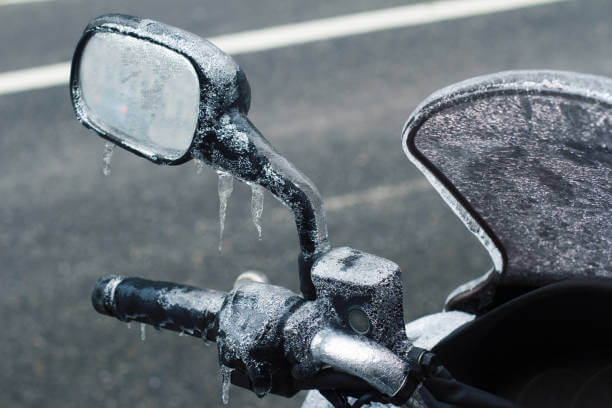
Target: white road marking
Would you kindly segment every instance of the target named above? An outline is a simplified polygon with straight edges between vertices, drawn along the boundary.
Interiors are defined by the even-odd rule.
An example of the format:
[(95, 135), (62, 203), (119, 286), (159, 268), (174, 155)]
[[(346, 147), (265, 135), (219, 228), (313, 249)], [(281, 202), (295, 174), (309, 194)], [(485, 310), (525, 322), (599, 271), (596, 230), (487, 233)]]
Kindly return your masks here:
[(326, 211), (331, 212), (340, 210), (357, 205), (370, 203), (374, 203), (411, 194), (433, 189), (430, 183), (424, 178), (420, 178), (409, 182), (385, 185), (357, 192), (341, 195), (329, 197), (323, 200)]
[(479, 15), (488, 14), (520, 8), (558, 2), (564, 0), (467, 0), (461, 1), (448, 0), (423, 3), (347, 15), (273, 27), (216, 37), (209, 39), (220, 48), (231, 54), (241, 54), (288, 46), (397, 28), (419, 25)]
[(32, 3), (37, 3), (41, 2), (54, 1), (52, 0), (0, 0), (0, 6), (9, 5), (19, 4)]
[(68, 84), (70, 67), (70, 62), (66, 62), (38, 67), (7, 72), (0, 74), (0, 95), (39, 89)]
[[(356, 192), (333, 196), (323, 198), (324, 208), (327, 213), (330, 213), (358, 205), (376, 204), (388, 200), (426, 191), (434, 191), (430, 183), (424, 178), (420, 178), (409, 181), (393, 184), (384, 185)], [(275, 208), (271, 214), (271, 219), (276, 222), (291, 216), (286, 208)]]
[[(350, 193), (335, 196), (323, 197), (324, 207), (327, 214), (331, 213), (359, 205), (376, 205), (386, 200), (396, 199), (422, 193), (429, 190), (435, 196), (435, 191), (431, 185), (425, 178), (421, 177), (409, 181), (394, 183)], [(264, 217), (266, 222), (279, 222), (290, 219), (292, 216), (290, 210), (283, 206), (277, 206), (268, 212), (264, 210)], [(197, 221), (195, 227), (198, 234), (202, 234), (206, 231), (211, 231), (219, 228), (218, 219), (206, 218)]]
[[(396, 199), (428, 191), (435, 195), (435, 191), (429, 182), (424, 178), (417, 178), (409, 181), (385, 185), (356, 192), (333, 196), (323, 197), (324, 207), (327, 214), (343, 210), (347, 208), (359, 205), (376, 205), (386, 200)], [(289, 209), (283, 206), (277, 206), (268, 212), (264, 209), (264, 232), (266, 222), (279, 223), (293, 218)], [(205, 218), (196, 222), (195, 226), (197, 234), (203, 234), (208, 232), (217, 230), (219, 227), (218, 220), (210, 218)]]
[[(447, 0), (423, 3), (347, 15), (230, 34), (209, 38), (210, 41), (226, 52), (233, 55), (248, 53), (336, 38), (351, 36), (396, 28), (426, 24), (535, 6), (559, 2), (568, 0)], [(69, 79), (70, 61), (38, 67), (0, 73), (0, 95), (40, 89), (67, 84)], [(27, 0), (3, 0), (6, 2)]]

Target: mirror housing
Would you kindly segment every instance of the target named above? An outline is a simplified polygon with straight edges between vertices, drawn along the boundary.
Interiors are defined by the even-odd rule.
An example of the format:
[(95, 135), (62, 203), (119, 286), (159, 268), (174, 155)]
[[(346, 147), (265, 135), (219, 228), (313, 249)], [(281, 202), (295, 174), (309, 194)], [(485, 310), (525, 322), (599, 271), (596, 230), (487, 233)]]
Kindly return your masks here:
[[(202, 135), (209, 131), (222, 114), (230, 110), (235, 110), (243, 114), (248, 112), (250, 105), (250, 88), (244, 73), (233, 59), (206, 40), (185, 31), (155, 21), (117, 14), (100, 16), (88, 24), (76, 48), (72, 62), (70, 84), (71, 97), (76, 116), (83, 125), (95, 131), (104, 138), (136, 154), (146, 158), (158, 164), (176, 165), (192, 159), (191, 151)], [(135, 143), (134, 139), (120, 135), (100, 124), (84, 99), (81, 72), (84, 52), (92, 39), (112, 33), (118, 37), (125, 36), (153, 47), (163, 49), (179, 58), (183, 58), (191, 64), (199, 83), (199, 106), (196, 124), (189, 146), (179, 155), (170, 156), (144, 147), (142, 143)], [(97, 61), (102, 67), (106, 61)]]

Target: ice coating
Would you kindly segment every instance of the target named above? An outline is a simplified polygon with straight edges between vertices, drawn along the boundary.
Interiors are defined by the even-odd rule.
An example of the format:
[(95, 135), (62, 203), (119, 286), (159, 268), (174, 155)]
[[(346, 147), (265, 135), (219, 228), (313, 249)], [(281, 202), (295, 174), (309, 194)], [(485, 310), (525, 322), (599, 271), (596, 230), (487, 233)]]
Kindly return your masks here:
[[(301, 408), (334, 408), (332, 404), (317, 390), (310, 390), (307, 394)], [(416, 408), (427, 408), (427, 405), (419, 400), (417, 400), (420, 387), (417, 387), (417, 391), (413, 395), (405, 406), (405, 407)], [(389, 403), (387, 404), (373, 401), (365, 405), (369, 408), (399, 408), (398, 406)], [(349, 404), (354, 404), (357, 398), (349, 397), (348, 400)]]
[(503, 268), (503, 261), (500, 250), (492, 242), (491, 238), (465, 208), (460, 204), (454, 196), (428, 168), (409, 150), (408, 137), (410, 129), (415, 127), (442, 106), (453, 101), (458, 100), (470, 93), (484, 93), (492, 91), (515, 91), (520, 88), (524, 92), (562, 92), (582, 97), (597, 98), (612, 104), (612, 94), (608, 91), (612, 86), (609, 79), (597, 76), (558, 71), (508, 71), (492, 75), (477, 77), (463, 81), (440, 90), (432, 94), (415, 109), (406, 123), (402, 135), (402, 146), (407, 156), (427, 178), (433, 186), (471, 232), (475, 234), (490, 254), (496, 271), (501, 272)]
[(494, 234), (505, 256), (503, 283), (517, 282), (539, 285), (571, 277), (584, 276), (610, 276), (610, 246), (612, 242), (612, 231), (610, 203), (612, 199), (612, 155), (600, 146), (612, 141), (612, 107), (597, 101), (581, 100), (567, 95), (515, 94), (489, 95), (450, 106), (428, 119), (420, 128), (414, 144), (460, 193), (471, 209)]
[(453, 290), (447, 297), (445, 301), (444, 311), (454, 310), (456, 309), (468, 312), (479, 313), (483, 311), (494, 295), (496, 287), (499, 282), (501, 275), (492, 268), (484, 274), (474, 279), (460, 285)]
[[(234, 379), (236, 384), (243, 384), (244, 375), (249, 379), (249, 387), (260, 397), (270, 392), (293, 395), (294, 385), (286, 379), (308, 377), (316, 374), (327, 364), (360, 377), (388, 395), (394, 394), (404, 382), (405, 373), (413, 367), (411, 362), (403, 359), (411, 349), (404, 332), (402, 313), (401, 282), (398, 266), (389, 261), (349, 248), (339, 248), (326, 254), (314, 265), (318, 296), (315, 301), (308, 301), (288, 289), (255, 281), (264, 279), (252, 271), (244, 275), (245, 280), (228, 293), (219, 292), (166, 282), (149, 281), (139, 278), (124, 278), (108, 275), (98, 280), (92, 294), (92, 302), (98, 311), (125, 321), (134, 320), (147, 323), (157, 328), (163, 328), (217, 341), (225, 402), (231, 380), (231, 367), (240, 371)], [(359, 307), (371, 321), (372, 330), (360, 335), (348, 331), (344, 321), (353, 307)]]
[[(612, 82), (608, 78), (568, 72), (542, 71), (510, 71), (470, 79), (437, 91), (417, 107), (405, 125), (403, 133), (403, 147), (408, 157), (424, 174), (453, 210), (486, 247), (494, 263), (494, 271), (457, 288), (449, 297), (446, 306), (485, 304), (497, 285), (512, 282), (523, 285), (538, 285), (565, 277), (592, 274), (605, 275), (609, 259), (602, 259), (602, 238), (609, 235), (609, 222), (602, 203), (609, 202), (609, 176), (605, 178), (606, 158), (606, 140), (609, 136), (610, 106), (612, 102)], [(457, 192), (472, 208), (465, 208), (456, 196)], [(557, 228), (564, 223), (578, 230), (575, 234), (571, 228)], [(487, 167), (484, 157), (498, 165)], [(496, 242), (491, 239), (488, 230), (494, 231)], [(474, 211), (479, 217), (478, 222), (469, 211)], [(454, 185), (452, 191), (447, 188), (448, 183)]]
[[(163, 44), (170, 49), (178, 50), (196, 62), (197, 67), (208, 80), (204, 94), (203, 108), (213, 115), (223, 107), (236, 103), (242, 95), (249, 92), (247, 83), (243, 83), (242, 73), (237, 63), (228, 55), (209, 42), (202, 38), (178, 28), (159, 23), (152, 20), (120, 15), (107, 15), (94, 20), (88, 28), (101, 24), (103, 28), (128, 34)], [(241, 109), (247, 112), (250, 99), (241, 104)], [(243, 89), (246, 85), (247, 89)]]
[(201, 174), (205, 165), (205, 163), (200, 159), (196, 157), (193, 158), (196, 169), (196, 174)]
[(102, 159), (103, 163), (102, 173), (106, 176), (110, 175), (111, 169), (111, 162), (114, 151), (114, 149), (115, 145), (113, 143), (109, 142), (105, 142), (104, 150)]
[(220, 368), (220, 372), (222, 381), (222, 401), (224, 405), (229, 405), (229, 393), (231, 382), (231, 374), (233, 369), (221, 364)]
[(314, 360), (331, 366), (340, 371), (354, 375), (364, 380), (380, 392), (389, 396), (393, 396), (397, 394), (405, 383), (410, 366), (398, 355), (379, 343), (363, 336), (358, 336), (334, 329), (324, 329), (317, 333), (312, 340), (310, 348)]
[(262, 231), (261, 218), (263, 210), (264, 200), (264, 188), (258, 185), (254, 184), (250, 184), (252, 194), (251, 203), (251, 214), (253, 223), (257, 229), (258, 235), (258, 239), (262, 241)]
[[(392, 261), (348, 247), (336, 247), (317, 260), (312, 269), (312, 280), (316, 289), (317, 298), (322, 304), (327, 303), (330, 308), (341, 309), (340, 313), (342, 325), (348, 329), (350, 325), (348, 320), (350, 309), (357, 306), (368, 318), (371, 326), (368, 336), (395, 351), (400, 350), (402, 340), (405, 339), (402, 304), (402, 287), (400, 267)], [(343, 303), (338, 301), (344, 299)]]
[(233, 191), (233, 177), (231, 174), (219, 171), (218, 172), (218, 184), (219, 206), (219, 219), (220, 223), (219, 236), (219, 241), (218, 250), (221, 251), (222, 250), (224, 227), (225, 229), (225, 222), (227, 211), (228, 202), (231, 195)]
[(217, 316), (218, 330), (216, 340), (218, 348), (220, 364), (230, 367), (245, 367), (239, 370), (248, 376), (251, 384), (251, 389), (260, 397), (271, 391), (273, 375), (287, 375), (282, 367), (287, 365), (282, 352), (283, 337), (280, 332), (287, 316), (287, 312), (303, 301), (299, 296), (285, 288), (250, 281), (242, 284), (228, 294), (222, 307)]
[(294, 216), (298, 232), (303, 257), (308, 259), (318, 254), (326, 252), (330, 247), (328, 242), (326, 221), (320, 194), (312, 182), (285, 158), (279, 154), (243, 114), (237, 110), (231, 110), (226, 114), (221, 116), (218, 122), (212, 124), (215, 129), (200, 129), (201, 133), (196, 136), (192, 156), (200, 158), (215, 169), (232, 174), (236, 178), (248, 183), (260, 185), (270, 191), (281, 203), (290, 208)]
[(149, 281), (139, 278), (124, 278), (106, 274), (97, 281), (92, 292), (92, 303), (98, 312), (115, 317), (125, 322), (135, 321), (153, 326), (158, 329), (162, 328), (172, 330), (207, 340), (214, 340), (216, 336), (214, 328), (215, 317), (222, 305), (225, 298), (225, 293), (166, 282)]
[[(196, 127), (202, 125), (202, 130), (209, 127), (211, 118), (217, 118), (231, 106), (247, 113), (250, 105), (250, 90), (244, 74), (232, 58), (204, 39), (180, 29), (157, 22), (119, 14), (108, 14), (92, 20), (86, 28), (75, 52), (71, 74), (71, 93), (73, 106), (79, 120), (86, 126), (127, 149), (157, 163), (177, 164), (186, 160)], [(173, 110), (172, 116), (185, 126), (173, 126), (171, 131), (160, 121), (161, 126), (155, 126), (155, 135), (161, 143), (139, 143), (97, 123), (87, 106), (88, 92), (84, 92), (81, 80), (81, 65), (95, 60), (86, 56), (90, 41), (111, 36), (114, 41), (105, 41), (110, 45), (117, 45), (116, 53), (110, 52), (110, 58), (131, 58), (148, 64), (159, 79), (168, 78), (174, 85), (165, 88), (170, 94), (184, 102), (182, 108), (176, 104), (166, 104), (166, 108), (158, 109), (155, 118), (160, 118), (168, 113), (167, 109)], [(140, 44), (133, 47), (137, 52), (130, 52), (130, 44)], [(122, 87), (108, 87), (110, 92)], [(160, 88), (154, 84), (150, 91)], [(173, 76), (183, 79), (174, 81)], [(150, 99), (148, 93), (142, 97)], [(96, 85), (94, 91), (101, 88)], [(109, 76), (114, 71), (109, 69)], [(90, 102), (96, 100), (89, 97)]]
[(475, 315), (459, 311), (450, 311), (424, 316), (405, 325), (406, 334), (414, 346), (426, 349), (431, 350), (443, 339), (455, 330), (465, 324), (475, 319)]
[[(279, 154), (240, 111), (233, 109), (220, 117), (218, 121), (210, 124), (211, 128), (201, 128), (195, 140), (191, 155), (210, 165), (219, 172), (229, 173), (241, 181), (266, 188), (277, 199), (291, 210), (295, 218), (303, 260), (310, 261), (330, 249), (327, 234), (327, 226), (320, 194), (312, 182), (285, 158)], [(258, 214), (259, 208), (255, 207), (254, 215)]]
[(176, 159), (184, 155), (189, 148), (196, 128), (199, 111), (199, 82), (192, 64), (180, 54), (153, 43), (117, 33), (101, 32), (91, 37), (83, 51), (79, 71), (79, 78), (84, 112), (92, 123), (106, 133), (138, 150), (148, 151), (153, 154)]
[[(162, 290), (159, 295), (158, 304), (162, 306), (167, 310), (176, 309), (180, 308), (197, 311), (213, 311), (221, 309), (222, 298), (210, 296), (206, 293), (194, 293), (190, 288), (180, 287), (173, 287), (171, 288)], [(214, 325), (214, 318), (210, 318), (207, 324), (197, 326), (197, 329), (180, 326), (179, 336), (187, 334), (195, 336), (200, 332), (202, 339), (207, 347), (212, 342), (207, 338), (212, 326)], [(170, 319), (168, 323), (178, 324)], [(160, 324), (160, 327), (164, 327), (164, 324)]]
[[(233, 59), (208, 41), (181, 29), (161, 24), (155, 21), (147, 19), (142, 19), (133, 30), (135, 34), (153, 38), (158, 41), (163, 43), (172, 49), (178, 49), (183, 51), (198, 62), (199, 67), (210, 81), (207, 85), (211, 88), (208, 92), (212, 98), (221, 98), (220, 103), (229, 105), (237, 100), (241, 91), (237, 85), (240, 68)], [(207, 104), (207, 109), (216, 110), (216, 104)], [(126, 29), (122, 25), (119, 29)]]
[[(416, 107), (405, 124), (402, 135), (404, 148), (406, 152), (407, 130), (430, 115), (435, 110), (441, 106), (469, 95), (485, 93), (492, 91), (502, 91), (513, 92), (519, 89), (525, 92), (560, 92), (586, 98), (599, 99), (612, 105), (612, 94), (609, 90), (611, 86), (610, 79), (599, 76), (562, 71), (540, 70), (527, 71), (517, 70), (500, 72), (495, 74), (475, 77), (459, 82), (434, 92)], [(405, 152), (410, 157), (411, 153)]]
[(433, 175), (419, 160), (411, 158), (411, 160), (420, 171), (424, 174), (427, 179), (451, 209), (464, 224), (471, 233), (475, 235), (490, 255), (496, 273), (501, 273), (503, 266), (503, 259), (501, 251), (494, 243), (491, 237), (474, 218), (465, 207), (462, 206), (454, 196), (435, 175)]

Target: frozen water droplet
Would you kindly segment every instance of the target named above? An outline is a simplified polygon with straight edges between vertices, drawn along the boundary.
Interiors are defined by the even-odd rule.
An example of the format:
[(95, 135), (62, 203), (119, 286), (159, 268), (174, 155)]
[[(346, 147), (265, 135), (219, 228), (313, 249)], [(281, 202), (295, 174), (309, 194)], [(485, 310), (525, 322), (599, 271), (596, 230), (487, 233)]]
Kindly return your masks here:
[(258, 234), (258, 238), (261, 242), (262, 238), (262, 234), (261, 217), (263, 210), (264, 192), (264, 188), (257, 184), (251, 184), (252, 197), (251, 202), (251, 212), (252, 220), (257, 230)]
[(145, 341), (146, 339), (146, 328), (144, 323), (141, 323), (140, 326), (140, 337), (142, 341)]
[(224, 365), (221, 365), (220, 370), (221, 375), (222, 379), (222, 401), (224, 405), (228, 405), (229, 401), (229, 392), (231, 381), (231, 374), (233, 369), (228, 367)]
[(105, 145), (103, 155), (103, 166), (102, 171), (103, 175), (107, 176), (110, 175), (111, 169), (110, 164), (111, 166), (111, 161), (114, 151), (115, 144), (114, 146), (114, 144), (110, 142), (106, 142)]
[(218, 184), (219, 206), (220, 229), (219, 236), (219, 244), (218, 248), (220, 252), (222, 249), (224, 226), (226, 217), (228, 202), (233, 190), (233, 176), (229, 173), (218, 171)]
[(131, 327), (131, 322), (127, 322), (127, 328), (130, 329), (131, 329), (132, 325)]
[(196, 168), (196, 174), (201, 174), (205, 166), (205, 165), (204, 161), (199, 158), (194, 157), (194, 161)]

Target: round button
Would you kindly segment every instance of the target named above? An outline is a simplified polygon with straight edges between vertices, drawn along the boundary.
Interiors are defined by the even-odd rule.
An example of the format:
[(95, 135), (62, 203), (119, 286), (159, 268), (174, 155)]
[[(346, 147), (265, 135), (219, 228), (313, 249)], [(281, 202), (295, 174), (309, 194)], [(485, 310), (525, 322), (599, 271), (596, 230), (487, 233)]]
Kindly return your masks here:
[(354, 309), (349, 310), (348, 317), (348, 321), (350, 326), (356, 333), (361, 334), (366, 334), (370, 329), (370, 322), (367, 316), (361, 309), (357, 308), (352, 308)]

